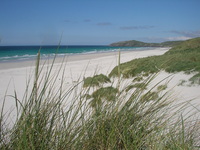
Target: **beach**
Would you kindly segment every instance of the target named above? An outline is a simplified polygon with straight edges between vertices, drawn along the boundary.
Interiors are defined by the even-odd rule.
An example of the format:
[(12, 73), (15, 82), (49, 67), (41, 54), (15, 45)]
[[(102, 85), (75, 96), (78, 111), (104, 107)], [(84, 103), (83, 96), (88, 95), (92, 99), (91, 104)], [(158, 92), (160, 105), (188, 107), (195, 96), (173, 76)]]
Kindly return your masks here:
[[(56, 58), (52, 72), (52, 73), (56, 73), (60, 71), (61, 65), (65, 69), (61, 69), (62, 75), (57, 77), (60, 78), (56, 84), (62, 84), (59, 82), (64, 82), (65, 88), (71, 87), (72, 85), (86, 77), (93, 76), (97, 74), (103, 74), (108, 75), (114, 67), (118, 65), (119, 61), (119, 52), (108, 52), (106, 53), (102, 53), (86, 54), (67, 56), (64, 58), (62, 57)], [(13, 97), (16, 92), (18, 100), (21, 100), (26, 90), (27, 83), (30, 81), (30, 86), (33, 82), (34, 76), (34, 72), (36, 61), (19, 61), (21, 62), (1, 63), (0, 66), (0, 84), (1, 82), (0, 91), (0, 106), (2, 106), (4, 98), (6, 98), (4, 112), (12, 111), (15, 106), (15, 101)], [(170, 76), (170, 80), (169, 78), (161, 82), (169, 82), (167, 89), (172, 91), (173, 95), (178, 99), (180, 103), (186, 102), (192, 100), (189, 105), (192, 106), (187, 110), (193, 109), (194, 111), (200, 110), (200, 92), (200, 86), (186, 86), (188, 85), (178, 86), (181, 80), (187, 80), (192, 75), (187, 75), (181, 72), (180, 73), (174, 74)], [(122, 63), (138, 58), (165, 54), (164, 53), (170, 49), (168, 48), (156, 48), (152, 50), (136, 51), (125, 51), (121, 52), (120, 59), (120, 63)], [(153, 82), (156, 83), (171, 75), (165, 72), (160, 72), (159, 74)], [(45, 67), (49, 67), (48, 63), (51, 64), (52, 60), (41, 60), (41, 66), (46, 61)], [(65, 80), (61, 80), (62, 76)], [(13, 113), (12, 115), (14, 116), (17, 114)], [(46, 70), (44, 68), (43, 73)], [(195, 110), (194, 110), (193, 106), (195, 106)]]

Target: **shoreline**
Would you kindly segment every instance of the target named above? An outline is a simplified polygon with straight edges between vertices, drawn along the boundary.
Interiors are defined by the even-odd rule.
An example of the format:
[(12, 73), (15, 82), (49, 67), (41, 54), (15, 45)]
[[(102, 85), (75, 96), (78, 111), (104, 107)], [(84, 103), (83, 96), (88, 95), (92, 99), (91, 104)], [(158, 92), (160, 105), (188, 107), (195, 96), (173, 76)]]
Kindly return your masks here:
[[(64, 73), (67, 85), (67, 86), (71, 85), (76, 81), (81, 78), (91, 76), (95, 74), (100, 73), (107, 75), (114, 67), (118, 65), (118, 52), (112, 52), (110, 53), (100, 53), (85, 55), (76, 55), (65, 58), (64, 63), (62, 61), (64, 57), (60, 58), (56, 58), (56, 62), (53, 66), (53, 72), (58, 72), (60, 67), (63, 65)], [(6, 95), (13, 95), (15, 90), (17, 92), (19, 100), (22, 98), (27, 86), (27, 81), (29, 81), (29, 78), (34, 79), (34, 74), (36, 61), (28, 61), (22, 62), (8, 63), (0, 64), (0, 84), (1, 82), (0, 91), (0, 105)], [(128, 62), (134, 59), (156, 55), (161, 55), (165, 53), (170, 48), (161, 49), (157, 48), (152, 50), (142, 51), (126, 51), (121, 52), (121, 56), (120, 63)], [(45, 67), (51, 65), (52, 59), (46, 62)], [(44, 63), (44, 59), (40, 63), (42, 66)], [(8, 104), (8, 106), (14, 105), (11, 101), (12, 104)], [(11, 97), (7, 99), (12, 99)], [(45, 72), (45, 68), (43, 72)]]
[[(56, 58), (55, 63), (62, 63), (63, 59), (65, 59), (64, 63), (65, 62), (71, 62), (76, 61), (89, 60), (87, 61), (94, 59), (104, 57), (115, 56), (119, 54), (119, 51), (110, 51), (106, 52), (90, 53), (84, 53), (76, 54), (61, 56), (58, 55)], [(34, 67), (36, 62), (36, 59), (33, 59), (29, 60), (20, 60), (4, 62), (0, 62), (0, 70), (4, 70), (17, 68)], [(138, 53), (146, 51), (153, 51), (157, 50), (162, 51), (166, 51), (170, 49), (169, 47), (160, 48), (154, 48), (147, 50), (142, 50), (124, 51), (120, 51), (121, 55), (129, 53)], [(48, 63), (48, 60), (50, 65), (51, 63), (54, 58), (55, 57), (50, 57), (48, 58), (41, 58), (41, 63), (44, 63), (46, 60)], [(157, 55), (156, 53), (155, 55)]]

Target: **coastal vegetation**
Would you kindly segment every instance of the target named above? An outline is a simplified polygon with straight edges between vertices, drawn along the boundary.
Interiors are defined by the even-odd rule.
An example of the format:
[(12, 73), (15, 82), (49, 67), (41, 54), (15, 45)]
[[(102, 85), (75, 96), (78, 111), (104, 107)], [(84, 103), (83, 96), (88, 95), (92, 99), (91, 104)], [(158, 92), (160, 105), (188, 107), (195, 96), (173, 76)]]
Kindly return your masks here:
[(156, 73), (162, 70), (163, 70), (169, 73), (183, 72), (188, 73), (194, 73), (194, 75), (190, 80), (192, 84), (196, 84), (194, 83), (200, 84), (200, 80), (199, 76), (200, 72), (200, 38), (197, 38), (189, 40), (185, 41), (180, 44), (175, 46), (163, 55), (159, 56), (151, 56), (151, 57), (135, 59), (131, 61), (121, 64), (119, 64), (121, 65), (116, 67), (110, 72), (109, 77), (118, 77), (118, 67), (120, 67), (121, 74), (124, 78), (128, 78), (138, 76), (142, 77), (145, 73), (149, 74)]
[[(175, 47), (165, 54), (161, 56), (155, 56), (146, 58), (138, 59), (122, 64), (114, 68), (108, 77), (102, 74), (89, 77), (79, 81), (69, 89), (65, 89), (64, 84), (56, 84), (58, 80), (64, 82), (64, 75), (60, 68), (56, 75), (52, 70), (54, 63), (43, 73), (44, 69), (44, 65), (40, 65), (40, 56), (38, 56), (33, 84), (27, 83), (27, 89), (22, 100), (18, 99), (17, 92), (12, 96), (16, 103), (16, 118), (13, 122), (12, 126), (6, 121), (10, 113), (4, 113), (3, 107), (0, 114), (0, 149), (5, 150), (38, 149), (51, 150), (70, 149), (75, 150), (79, 149), (88, 150), (103, 150), (108, 149), (113, 150), (120, 149), (137, 149), (141, 150), (172, 149), (177, 150), (198, 148), (199, 134), (200, 129), (198, 120), (190, 120), (194, 117), (184, 118), (179, 112), (185, 109), (184, 105), (178, 106), (173, 106), (172, 103), (175, 98), (171, 98), (170, 91), (164, 92), (168, 85), (159, 85), (157, 82), (150, 90), (148, 86), (155, 77), (158, 71), (163, 70), (170, 72), (184, 71), (188, 73), (193, 72), (198, 72), (194, 78), (199, 77), (200, 67), (200, 60), (198, 48), (199, 38), (197, 38)], [(119, 84), (124, 80), (120, 77), (131, 78), (134, 84), (123, 86)], [(193, 44), (197, 44), (193, 51), (187, 49), (188, 43)], [(115, 77), (121, 82), (114, 84)], [(6, 103), (6, 95), (3, 102)], [(58, 78), (61, 73), (62, 79)], [(173, 111), (176, 107), (177, 111)]]
[(105, 83), (110, 83), (111, 81), (110, 80), (106, 75), (100, 74), (101, 75), (96, 75), (92, 77), (86, 77), (88, 78), (84, 79), (84, 83), (83, 87), (92, 87), (97, 86), (98, 87)]

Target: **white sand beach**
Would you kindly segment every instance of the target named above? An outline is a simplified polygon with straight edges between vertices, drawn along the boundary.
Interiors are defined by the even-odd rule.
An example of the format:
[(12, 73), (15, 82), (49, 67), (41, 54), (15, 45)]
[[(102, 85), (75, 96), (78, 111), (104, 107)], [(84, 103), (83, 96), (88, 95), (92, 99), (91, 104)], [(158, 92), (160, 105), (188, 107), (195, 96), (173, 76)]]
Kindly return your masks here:
[[(62, 63), (62, 58), (57, 59), (54, 67), (52, 72), (57, 72), (62, 64), (65, 68), (64, 72), (64, 76), (65, 80), (64, 81), (66, 86), (70, 86), (74, 83), (79, 79), (83, 79), (83, 77), (93, 76), (95, 74), (100, 74), (100, 73), (108, 75), (113, 68), (118, 64), (118, 52), (111, 52), (107, 53), (102, 53), (82, 55), (74, 55), (66, 57), (64, 63)], [(19, 100), (21, 100), (26, 89), (26, 85), (30, 78), (33, 79), (34, 75), (35, 61), (29, 61), (27, 62), (5, 63), (0, 63), (0, 106), (2, 106), (4, 97), (6, 98), (5, 108), (4, 112), (7, 112), (15, 107), (15, 103), (14, 98), (12, 98), (16, 91)], [(195, 111), (200, 109), (200, 86), (192, 86), (190, 87), (185, 85), (181, 86), (177, 86), (180, 82), (180, 80), (185, 80), (189, 79), (190, 75), (186, 75), (183, 73), (178, 73), (171, 76), (170, 79), (171, 79), (168, 85), (168, 89), (172, 89), (174, 94), (180, 102), (185, 102), (189, 100), (194, 99), (189, 105), (192, 106), (188, 110), (192, 109)], [(121, 53), (121, 63), (129, 61), (133, 59), (139, 58), (156, 55), (161, 55), (170, 49), (168, 48), (156, 48), (152, 50), (140, 51), (127, 51)], [(162, 71), (155, 80), (155, 82), (158, 82), (170, 75)], [(166, 80), (162, 82), (167, 82)]]

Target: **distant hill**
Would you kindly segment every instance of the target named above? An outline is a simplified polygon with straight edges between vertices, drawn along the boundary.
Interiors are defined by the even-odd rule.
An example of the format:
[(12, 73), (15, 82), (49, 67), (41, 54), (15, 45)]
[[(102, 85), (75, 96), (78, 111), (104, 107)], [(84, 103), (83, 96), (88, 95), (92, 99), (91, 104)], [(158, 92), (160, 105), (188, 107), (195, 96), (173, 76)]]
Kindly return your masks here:
[(133, 40), (129, 40), (131, 41), (122, 41), (110, 44), (110, 46), (114, 46), (127, 47), (171, 47), (179, 44), (183, 42), (184, 41), (170, 41), (159, 43), (147, 43), (139, 41)]

